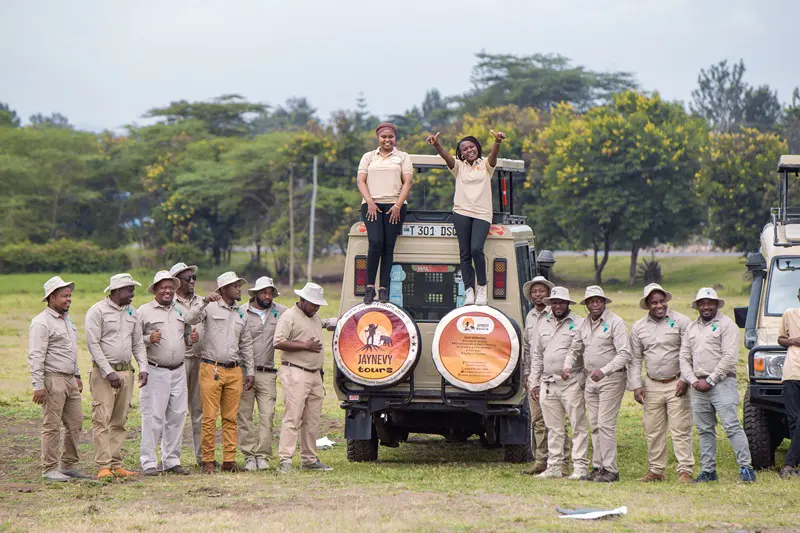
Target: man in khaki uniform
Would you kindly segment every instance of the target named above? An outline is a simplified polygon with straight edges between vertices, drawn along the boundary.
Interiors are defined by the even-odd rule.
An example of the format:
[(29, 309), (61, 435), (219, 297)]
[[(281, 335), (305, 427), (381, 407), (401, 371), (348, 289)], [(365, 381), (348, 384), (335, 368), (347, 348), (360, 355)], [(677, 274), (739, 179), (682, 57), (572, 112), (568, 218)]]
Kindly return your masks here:
[(702, 470), (695, 482), (717, 481), (716, 464), (716, 426), (718, 417), (732, 446), (740, 468), (739, 477), (743, 483), (756, 482), (756, 475), (752, 467), (748, 441), (738, 417), (739, 394), (736, 383), (736, 369), (739, 345), (739, 329), (734, 322), (720, 311), (725, 302), (719, 298), (713, 288), (700, 288), (691, 306), (699, 312), (699, 318), (687, 325), (680, 351), (681, 374), (691, 385), (691, 403), (695, 425), (697, 426)]
[[(183, 475), (190, 473), (180, 465), (181, 446), (187, 410), (187, 391), (184, 361), (186, 342), (191, 342), (185, 335), (185, 323), (183, 310), (174, 303), (174, 295), (181, 282), (178, 278), (171, 277), (168, 271), (159, 271), (147, 290), (155, 299), (138, 308), (139, 320), (147, 353), (149, 374), (148, 385), (140, 389), (140, 407), (142, 422), (142, 435), (140, 451), (140, 461), (144, 475), (155, 476), (162, 472)], [(161, 438), (161, 468), (159, 468), (155, 448)]]
[[(682, 335), (691, 320), (684, 315), (668, 308), (667, 304), (673, 296), (656, 283), (646, 285), (639, 307), (650, 312), (634, 324), (631, 333), (631, 357), (629, 381), (635, 400), (643, 406), (643, 424), (647, 440), (649, 470), (641, 480), (645, 482), (664, 481), (667, 462), (667, 428), (670, 427), (680, 483), (691, 483), (694, 463), (692, 444), (692, 414), (687, 381), (681, 377), (679, 356)], [(646, 377), (642, 383), (642, 362), (646, 365)]]
[(113, 476), (127, 478), (137, 474), (122, 467), (121, 451), (125, 435), (125, 424), (132, 396), (134, 375), (131, 359), (132, 354), (136, 359), (139, 370), (139, 387), (146, 387), (148, 378), (146, 352), (136, 310), (131, 304), (136, 286), (141, 286), (128, 273), (111, 276), (110, 285), (104, 290), (110, 295), (91, 307), (87, 313), (85, 321), (86, 340), (93, 363), (93, 369), (90, 375), (90, 388), (93, 400), (92, 407), (93, 438), (99, 479), (109, 480)]
[[(200, 366), (200, 356), (202, 352), (203, 326), (201, 322), (193, 327), (188, 325), (184, 335), (189, 334), (189, 345), (185, 346), (185, 354), (184, 367), (186, 378), (188, 401), (188, 410), (192, 428), (192, 443), (197, 465), (202, 467), (201, 442), (202, 416), (202, 407), (200, 399), (199, 374)], [(180, 285), (175, 294), (175, 303), (182, 311), (185, 317), (191, 307), (202, 307), (202, 299), (195, 291), (197, 266), (188, 266), (182, 262), (174, 265), (169, 269), (170, 276), (180, 280)]]
[[(800, 476), (800, 308), (788, 308), (783, 314), (778, 335), (778, 343), (787, 348), (787, 353), (783, 367), (782, 382), (787, 421), (791, 442), (786, 454), (784, 464), (779, 474), (782, 479)], [(798, 300), (800, 300), (800, 291), (798, 291)]]
[(564, 363), (562, 378), (567, 381), (571, 376), (572, 368), (579, 358), (583, 356), (583, 366), (590, 375), (586, 382), (585, 399), (591, 430), (593, 450), (593, 470), (581, 479), (600, 482), (614, 482), (620, 480), (616, 461), (617, 453), (616, 424), (626, 385), (626, 367), (630, 358), (629, 337), (627, 328), (622, 318), (605, 308), (612, 300), (605, 296), (602, 288), (598, 286), (588, 286), (581, 304), (586, 305), (589, 315), (580, 326)]
[[(223, 461), (221, 470), (231, 472), (240, 471), (235, 459), (238, 435), (237, 418), (242, 391), (251, 389), (254, 382), (253, 351), (252, 338), (245, 324), (245, 312), (236, 304), (241, 298), (241, 286), (246, 281), (232, 272), (225, 272), (217, 278), (217, 289), (203, 299), (200, 306), (190, 308), (184, 318), (189, 325), (203, 323), (205, 336), (202, 353), (199, 379), (203, 416), (201, 439), (202, 443), (202, 472), (211, 475), (215, 472), (216, 425), (217, 417), (221, 415), (222, 423)], [(244, 366), (244, 380), (242, 371), (239, 366)]]
[(82, 426), (81, 393), (83, 388), (77, 362), (77, 328), (68, 313), (71, 305), (71, 295), (75, 287), (74, 282), (66, 282), (56, 275), (44, 284), (44, 297), (42, 301), (47, 303), (47, 307), (31, 321), (29, 333), (29, 362), (31, 378), (34, 391), (32, 402), (43, 405), (43, 414), (41, 444), (41, 466), (44, 480), (63, 482), (74, 478), (83, 479), (90, 478), (77, 470), (78, 457), (78, 437)]
[[(274, 335), (279, 316), (288, 308), (272, 301), (279, 294), (271, 278), (262, 276), (248, 292), (251, 297), (248, 303), (241, 307), (245, 310), (247, 327), (250, 331), (253, 341), (255, 380), (253, 388), (242, 392), (238, 416), (239, 446), (245, 457), (245, 471), (264, 470), (269, 468), (268, 460), (272, 457), (272, 444), (273, 418), (277, 392), (277, 370), (274, 364)], [(258, 403), (259, 419), (259, 427), (257, 432), (253, 426), (254, 403)]]
[(565, 429), (567, 413), (573, 427), (571, 451), (574, 470), (569, 479), (578, 480), (588, 473), (588, 438), (586, 422), (584, 392), (586, 378), (583, 369), (581, 360), (576, 360), (568, 380), (561, 379), (561, 369), (583, 319), (573, 314), (569, 306), (576, 303), (570, 299), (569, 291), (564, 287), (554, 287), (549, 297), (543, 301), (552, 309), (545, 322), (541, 325), (537, 341), (532, 353), (531, 368), (528, 389), (533, 400), (540, 403), (545, 423), (548, 428), (548, 465), (546, 470), (537, 476), (543, 478), (559, 478), (563, 476), (567, 458), (565, 443), (569, 440)]
[(323, 297), (323, 288), (316, 284), (308, 282), (303, 289), (294, 291), (300, 298), (299, 302), (280, 316), (274, 338), (275, 348), (282, 351), (279, 374), (284, 394), (284, 411), (279, 444), (279, 472), (288, 474), (292, 469), (292, 460), (299, 436), (301, 453), (301, 468), (316, 471), (329, 471), (333, 469), (321, 462), (316, 455), (316, 440), (324, 396), (324, 391), (322, 375), (324, 362), (322, 339), (322, 327), (335, 331), (337, 319), (322, 319), (316, 314), (320, 307), (328, 304)]

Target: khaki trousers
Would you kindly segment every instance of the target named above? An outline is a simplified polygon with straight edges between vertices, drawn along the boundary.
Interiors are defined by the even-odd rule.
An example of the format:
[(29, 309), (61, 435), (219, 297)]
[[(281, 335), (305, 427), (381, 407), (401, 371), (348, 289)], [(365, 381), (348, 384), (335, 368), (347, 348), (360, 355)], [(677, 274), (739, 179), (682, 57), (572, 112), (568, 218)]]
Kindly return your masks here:
[(284, 395), (284, 412), (280, 434), (279, 451), (280, 463), (291, 462), (299, 436), (301, 462), (305, 465), (312, 464), (317, 461), (316, 450), (317, 433), (320, 420), (324, 395), (324, 391), (321, 374), (317, 372), (307, 372), (300, 368), (285, 366), (281, 366), (278, 375), (280, 379)]
[[(273, 425), (273, 419), (277, 393), (277, 373), (263, 372), (256, 371), (254, 387), (248, 391), (243, 390), (240, 401), (238, 416), (238, 436), (240, 448), (245, 457), (258, 457), (266, 459), (272, 457)], [(257, 433), (253, 423), (254, 406), (257, 402), (259, 417), (259, 425)]]
[(63, 469), (71, 468), (78, 463), (78, 437), (82, 428), (83, 416), (81, 406), (81, 396), (74, 376), (63, 374), (46, 372), (44, 379), (44, 387), (47, 393), (42, 405), (43, 413), (41, 443), (41, 468), (45, 474), (59, 467)]
[(667, 464), (667, 430), (668, 426), (672, 437), (673, 448), (677, 462), (677, 472), (693, 473), (694, 462), (692, 444), (692, 435), (693, 425), (690, 395), (688, 393), (679, 398), (675, 396), (677, 381), (673, 381), (669, 383), (661, 383), (646, 377), (644, 382), (645, 396), (643, 404), (643, 424), (647, 441), (649, 470), (658, 474), (664, 474)]
[(187, 389), (184, 369), (179, 368), (172, 370), (150, 366), (147, 386), (138, 389), (140, 393), (139, 402), (142, 423), (141, 432), (140, 461), (142, 469), (157, 468), (158, 464), (156, 449), (160, 437), (161, 441), (161, 463), (164, 471), (180, 465), (180, 459), (184, 425), (186, 420), (187, 406)]
[(203, 412), (200, 396), (199, 376), (200, 366), (203, 364), (198, 357), (192, 357), (190, 358), (185, 358), (185, 365), (186, 381), (188, 397), (188, 411), (190, 418), (192, 429), (192, 444), (197, 463), (202, 463), (201, 444), (201, 435)]
[[(540, 400), (544, 421), (548, 429), (548, 456), (547, 463), (549, 469), (562, 469), (571, 449), (572, 462), (575, 471), (588, 472), (588, 429), (587, 431), (583, 378), (564, 382), (560, 380), (554, 382), (542, 383), (540, 387)], [(566, 416), (568, 416), (572, 429), (571, 447), (566, 430)]]
[(542, 410), (539, 403), (530, 398), (531, 417), (531, 421), (533, 432), (533, 458), (535, 464), (546, 464), (548, 459), (547, 449), (548, 435), (548, 430), (543, 417)]
[(594, 468), (603, 468), (613, 473), (617, 473), (617, 450), (616, 427), (622, 399), (624, 395), (627, 378), (626, 372), (622, 371), (607, 375), (598, 382), (591, 381), (587, 374), (586, 385), (584, 393), (591, 429), (593, 452), (592, 463)]
[(228, 369), (217, 366), (218, 380), (214, 379), (214, 365), (201, 362), (199, 374), (200, 392), (203, 412), (201, 437), (202, 445), (202, 462), (213, 462), (215, 457), (216, 439), (216, 423), (218, 415), (221, 415), (222, 427), (223, 462), (233, 462), (235, 458), (237, 441), (237, 418), (240, 398), (243, 388), (243, 376), (242, 369), (237, 367)]
[(96, 366), (90, 373), (90, 387), (92, 398), (92, 414), (93, 440), (95, 451), (95, 459), (98, 469), (108, 468), (113, 469), (122, 467), (121, 451), (126, 434), (125, 427), (133, 391), (134, 373), (130, 371), (117, 371), (122, 384), (120, 388), (114, 389)]

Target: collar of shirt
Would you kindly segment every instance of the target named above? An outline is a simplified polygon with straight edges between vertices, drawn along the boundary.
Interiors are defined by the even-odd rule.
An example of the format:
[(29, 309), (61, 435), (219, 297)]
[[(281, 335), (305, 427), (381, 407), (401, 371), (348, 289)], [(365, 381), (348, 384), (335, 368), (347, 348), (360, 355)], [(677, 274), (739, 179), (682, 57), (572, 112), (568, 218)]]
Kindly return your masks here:
[(531, 312), (534, 316), (539, 317), (543, 315), (550, 314), (551, 310), (550, 306), (546, 306), (540, 311), (539, 312), (538, 308), (534, 305), (531, 310)]
[(471, 164), (469, 163), (465, 160), (463, 161), (465, 165), (469, 168), (479, 168), (480, 163), (484, 162), (484, 157), (479, 157)]
[(111, 307), (116, 310), (121, 311), (125, 308), (116, 304), (110, 297), (106, 297), (106, 303)]
[(698, 326), (703, 327), (710, 326), (715, 323), (719, 322), (724, 313), (718, 310), (716, 315), (712, 319), (707, 322), (703, 321), (702, 317), (699, 315), (695, 322), (696, 322)]
[(675, 319), (674, 315), (671, 310), (668, 309), (665, 315), (662, 319), (658, 320), (654, 319), (648, 311), (647, 315), (647, 320), (651, 323), (659, 325), (665, 322), (670, 322), (674, 323)]
[(555, 324), (555, 327), (558, 328), (559, 327), (566, 322), (574, 323), (575, 321), (575, 315), (570, 311), (567, 316), (560, 320), (559, 320), (554, 316), (556, 315), (550, 315), (552, 316), (552, 320)]
[(46, 309), (49, 313), (51, 315), (55, 318), (64, 319), (66, 320), (66, 314), (63, 314), (59, 313), (53, 309), (48, 306)]
[(183, 304), (191, 304), (195, 299), (199, 299), (199, 297), (196, 293), (194, 294), (189, 298), (185, 298), (181, 297), (176, 291), (175, 296), (175, 300)]
[(398, 155), (398, 151), (396, 147), (396, 145), (389, 154), (385, 155), (381, 154), (380, 147), (375, 150), (375, 155), (379, 157), (384, 159), (390, 157), (394, 155)]
[(608, 324), (610, 320), (608, 320), (610, 312), (607, 308), (596, 321), (589, 316), (588, 319), (592, 328), (593, 329), (597, 327), (602, 324)]
[(167, 305), (163, 305), (158, 302), (158, 301), (154, 299), (153, 301), (156, 308), (160, 308), (168, 312), (171, 310), (174, 305), (174, 302), (171, 302), (171, 303)]

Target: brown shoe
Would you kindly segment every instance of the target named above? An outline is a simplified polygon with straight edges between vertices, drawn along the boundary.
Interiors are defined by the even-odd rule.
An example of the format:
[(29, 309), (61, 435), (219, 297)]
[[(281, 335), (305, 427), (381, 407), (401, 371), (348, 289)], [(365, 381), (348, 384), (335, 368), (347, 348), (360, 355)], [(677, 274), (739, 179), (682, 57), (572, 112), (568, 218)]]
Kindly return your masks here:
[(528, 475), (536, 475), (541, 473), (545, 471), (547, 467), (546, 463), (534, 463), (532, 466), (521, 471), (521, 474)]
[(203, 462), (202, 465), (202, 473), (205, 474), (215, 474), (215, 464), (212, 460), (211, 462)]
[(124, 478), (134, 477), (138, 475), (138, 472), (130, 471), (124, 468), (120, 467), (113, 469), (113, 473), (115, 477)]
[(101, 469), (100, 469), (97, 475), (97, 479), (100, 480), (112, 480), (113, 478), (113, 472), (108, 468), (103, 468)]
[[(644, 482), (656, 482), (665, 480), (665, 476), (662, 474), (658, 474), (651, 471), (648, 471), (646, 475), (639, 479), (639, 481)], [(690, 478), (691, 481), (691, 475)]]
[(222, 464), (221, 470), (227, 472), (241, 472), (241, 470), (237, 463), (234, 461), (224, 461)]
[(685, 484), (689, 484), (693, 482), (693, 478), (692, 473), (683, 471), (679, 473), (679, 475), (678, 482), (681, 483)]

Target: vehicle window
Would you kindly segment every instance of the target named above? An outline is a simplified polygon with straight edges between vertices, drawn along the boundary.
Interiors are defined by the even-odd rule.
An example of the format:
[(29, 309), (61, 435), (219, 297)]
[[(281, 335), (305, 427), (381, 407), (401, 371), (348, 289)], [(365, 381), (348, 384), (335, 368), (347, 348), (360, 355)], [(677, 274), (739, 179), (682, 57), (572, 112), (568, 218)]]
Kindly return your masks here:
[(766, 315), (781, 316), (786, 309), (800, 306), (797, 298), (798, 288), (800, 288), (800, 258), (796, 257), (778, 257), (773, 261), (770, 273), (767, 298), (766, 311)]
[[(390, 300), (404, 308), (414, 320), (422, 322), (437, 322), (457, 306), (461, 281), (460, 272), (456, 265), (409, 263), (395, 263), (393, 267), (392, 282), (390, 289)], [(398, 301), (398, 295), (401, 291), (402, 301)], [(397, 272), (398, 267), (402, 269), (402, 273)]]
[(519, 285), (519, 293), (522, 297), (520, 297), (522, 313), (522, 317), (526, 317), (531, 308), (531, 304), (529, 303), (528, 299), (524, 297), (522, 289), (523, 289), (524, 283), (533, 278), (530, 260), (530, 255), (528, 246), (523, 244), (516, 247), (516, 256)]

